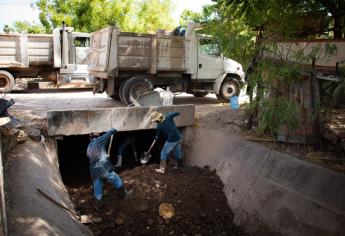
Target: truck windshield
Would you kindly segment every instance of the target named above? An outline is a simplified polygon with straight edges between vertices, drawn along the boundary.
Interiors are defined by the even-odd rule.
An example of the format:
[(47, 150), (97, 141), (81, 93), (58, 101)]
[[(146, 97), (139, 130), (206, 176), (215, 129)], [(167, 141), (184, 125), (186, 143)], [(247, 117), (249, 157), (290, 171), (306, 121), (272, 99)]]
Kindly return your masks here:
[(200, 38), (199, 43), (200, 41), (200, 52), (203, 54), (211, 56), (218, 57), (220, 56), (220, 50), (219, 45), (215, 39), (209, 38)]

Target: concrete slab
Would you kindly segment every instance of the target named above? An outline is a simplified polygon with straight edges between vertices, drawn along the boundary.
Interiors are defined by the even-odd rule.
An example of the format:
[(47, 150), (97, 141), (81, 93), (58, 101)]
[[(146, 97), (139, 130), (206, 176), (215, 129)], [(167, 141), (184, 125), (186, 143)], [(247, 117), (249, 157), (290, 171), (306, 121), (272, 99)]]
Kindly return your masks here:
[(149, 119), (150, 114), (154, 111), (158, 111), (164, 113), (179, 111), (180, 115), (174, 119), (177, 126), (190, 126), (194, 124), (195, 105), (173, 105), (175, 106), (153, 107), (124, 107), (89, 110), (77, 110), (55, 111), (49, 111), (47, 115), (48, 119), (48, 136), (55, 136), (62, 135), (64, 136), (88, 134), (92, 132), (103, 132), (107, 131), (113, 127), (120, 131), (142, 130), (155, 128), (155, 124), (152, 124)]

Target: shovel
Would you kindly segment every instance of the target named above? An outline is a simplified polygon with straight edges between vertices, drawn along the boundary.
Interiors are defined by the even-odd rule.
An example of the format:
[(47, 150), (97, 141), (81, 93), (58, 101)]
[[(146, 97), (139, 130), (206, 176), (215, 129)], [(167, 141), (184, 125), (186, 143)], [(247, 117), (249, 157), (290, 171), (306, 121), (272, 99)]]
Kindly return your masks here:
[(113, 139), (113, 135), (111, 135), (111, 136), (109, 144), (108, 149), (106, 156), (108, 158), (110, 158), (110, 152), (112, 145)]
[(145, 164), (151, 159), (152, 155), (151, 156), (150, 152), (156, 141), (155, 138), (154, 140), (150, 147), (148, 151), (143, 153), (140, 158), (140, 160), (141, 164)]

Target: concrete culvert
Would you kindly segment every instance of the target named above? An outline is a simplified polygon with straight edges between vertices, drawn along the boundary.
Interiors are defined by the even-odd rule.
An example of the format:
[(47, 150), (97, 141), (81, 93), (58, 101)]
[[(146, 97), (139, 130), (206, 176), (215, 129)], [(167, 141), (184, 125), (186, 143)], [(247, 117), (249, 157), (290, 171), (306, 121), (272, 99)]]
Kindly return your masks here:
[[(187, 166), (177, 171), (173, 169), (171, 160), (165, 174), (156, 173), (154, 169), (158, 167), (160, 144), (153, 150), (153, 158), (148, 165), (142, 166), (132, 161), (129, 150), (124, 158), (123, 167), (118, 172), (127, 187), (134, 190), (134, 196), (126, 201), (120, 198), (112, 186), (104, 184), (104, 205), (101, 211), (96, 211), (93, 205), (94, 200), (85, 152), (88, 144), (88, 135), (65, 136), (62, 140), (47, 139), (47, 150), (41, 142), (28, 142), (17, 146), (7, 158), (6, 169), (6, 195), (10, 235), (36, 235), (40, 234), (63, 235), (125, 235), (129, 234), (164, 235), (246, 235), (242, 229), (258, 235), (341, 235), (344, 231), (345, 213), (345, 176), (272, 150), (260, 144), (253, 143), (236, 136), (225, 134), (221, 131), (188, 127), (183, 132), (183, 147)], [(136, 137), (136, 148), (138, 155), (149, 147), (155, 134), (152, 130), (119, 133), (115, 136), (110, 158), (115, 163), (117, 145), (129, 135)], [(37, 188), (41, 189), (57, 202), (91, 219), (87, 227), (79, 222), (73, 214), (57, 206), (37, 193)], [(169, 218), (164, 219), (160, 214), (159, 209), (162, 203), (169, 207)]]

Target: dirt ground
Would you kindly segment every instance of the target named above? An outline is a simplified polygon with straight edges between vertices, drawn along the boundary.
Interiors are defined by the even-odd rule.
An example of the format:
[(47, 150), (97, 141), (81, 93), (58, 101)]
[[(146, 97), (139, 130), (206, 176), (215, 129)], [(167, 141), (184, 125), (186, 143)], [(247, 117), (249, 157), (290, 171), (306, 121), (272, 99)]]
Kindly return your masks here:
[[(174, 170), (170, 164), (165, 174), (156, 173), (154, 169), (159, 165), (140, 166), (133, 169), (124, 170), (120, 175), (124, 182), (127, 189), (132, 188), (135, 192), (130, 200), (121, 200), (112, 186), (108, 184), (105, 186), (104, 205), (99, 213), (95, 210), (93, 202), (92, 187), (69, 188), (70, 196), (75, 205), (76, 210), (83, 215), (92, 215), (95, 220), (100, 222), (89, 223), (89, 228), (93, 231), (95, 235), (246, 235), (243, 231), (232, 223), (233, 217), (232, 211), (227, 204), (226, 196), (223, 191), (223, 184), (215, 172), (211, 172), (207, 168), (189, 167), (185, 167), (181, 170)], [(171, 203), (175, 211), (175, 215), (171, 218), (166, 220), (159, 215), (159, 205), (162, 203)]]

